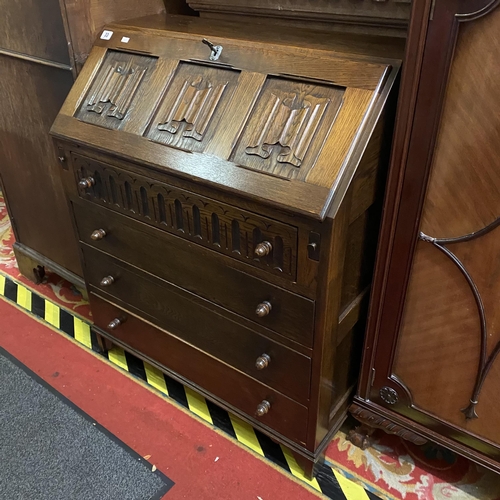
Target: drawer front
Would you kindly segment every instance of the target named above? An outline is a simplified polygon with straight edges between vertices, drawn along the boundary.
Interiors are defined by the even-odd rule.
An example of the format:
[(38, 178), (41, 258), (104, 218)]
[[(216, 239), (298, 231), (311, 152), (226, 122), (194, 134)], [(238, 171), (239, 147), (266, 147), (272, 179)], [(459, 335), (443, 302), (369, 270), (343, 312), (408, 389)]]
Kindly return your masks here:
[(116, 211), (120, 212), (218, 252), (291, 280), (296, 280), (297, 242), (297, 228), (160, 182), (135, 174), (128, 173), (120, 169), (77, 154), (73, 152), (71, 156), (80, 197), (105, 206)]
[[(314, 302), (301, 296), (292, 293), (228, 266), (227, 259), (216, 254), (210, 250), (201, 248), (176, 236), (168, 234), (119, 214), (88, 203), (74, 203), (74, 209), (80, 240), (120, 259), (188, 290), (308, 347), (312, 347), (314, 320)], [(258, 306), (267, 302), (272, 306), (267, 314), (261, 317), (256, 314)], [(106, 234), (99, 239), (94, 241), (91, 236), (93, 232), (102, 228)]]
[[(146, 314), (156, 324), (193, 345), (298, 401), (305, 403), (309, 397), (311, 369), (311, 359), (261, 335), (254, 332), (223, 315), (224, 311), (213, 304), (179, 288), (141, 272), (132, 270), (130, 266), (83, 244), (86, 278), (89, 284), (131, 305)], [(112, 283), (105, 286), (102, 281), (106, 276)]]
[[(243, 412), (257, 424), (266, 426), (294, 441), (304, 445), (305, 441), (308, 411), (306, 407), (275, 391), (193, 347), (165, 331), (161, 330), (129, 313), (125, 309), (119, 308), (91, 293), (90, 300), (96, 326), (112, 337), (122, 342), (141, 355), (154, 361), (221, 399), (233, 407)], [(256, 416), (257, 406), (266, 400), (271, 404), (268, 412), (260, 417)], [(107, 325), (117, 317), (122, 323), (112, 331)]]

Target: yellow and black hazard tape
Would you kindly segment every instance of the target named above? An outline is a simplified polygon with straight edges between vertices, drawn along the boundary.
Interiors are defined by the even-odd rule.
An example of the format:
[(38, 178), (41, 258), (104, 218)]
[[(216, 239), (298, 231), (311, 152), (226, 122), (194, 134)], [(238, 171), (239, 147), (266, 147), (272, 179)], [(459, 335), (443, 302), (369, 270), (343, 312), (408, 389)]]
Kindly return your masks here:
[[(366, 485), (367, 489), (343, 475), (336, 469), (325, 463), (319, 466), (314, 478), (310, 480), (306, 477), (290, 451), (284, 446), (278, 444), (236, 416), (221, 408), (194, 391), (171, 378), (152, 366), (120, 348), (115, 347), (107, 353), (109, 361), (147, 383), (154, 388), (247, 447), (279, 466), (327, 497), (333, 500), (375, 500), (380, 498), (371, 490), (371, 485)], [(98, 344), (88, 322), (40, 295), (8, 276), (0, 273), (0, 295), (70, 336), (89, 349), (99, 352)], [(383, 492), (376, 492), (384, 496)]]

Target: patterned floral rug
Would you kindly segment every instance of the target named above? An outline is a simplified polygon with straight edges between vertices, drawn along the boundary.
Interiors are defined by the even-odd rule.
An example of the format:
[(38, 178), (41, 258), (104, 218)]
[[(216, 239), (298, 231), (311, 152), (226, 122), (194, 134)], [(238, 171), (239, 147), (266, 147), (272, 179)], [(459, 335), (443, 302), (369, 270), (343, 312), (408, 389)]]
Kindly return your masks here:
[[(356, 423), (349, 420), (336, 435), (327, 450), (327, 461), (333, 466), (342, 470), (347, 477), (367, 485), (382, 498), (389, 500), (500, 500), (500, 476), (488, 471), (457, 455), (450, 451), (431, 443), (419, 447), (394, 436), (388, 435), (381, 431), (376, 431), (373, 435), (373, 446), (363, 451), (355, 446), (346, 439), (346, 434)], [(6, 274), (48, 299), (82, 318), (92, 320), (88, 304), (71, 284), (47, 270), (43, 284), (36, 285), (24, 277), (19, 272), (12, 248), (14, 238), (3, 197), (0, 192), (0, 273)]]
[(337, 433), (327, 451), (327, 461), (346, 472), (347, 477), (372, 485), (379, 491), (384, 491), (385, 495), (379, 493), (379, 497), (394, 500), (474, 500), (500, 500), (500, 476), (487, 470), (448, 450), (432, 443), (420, 446), (407, 442), (396, 436), (389, 435), (377, 430), (372, 436), (373, 446), (364, 451), (356, 447), (346, 439), (346, 432), (354, 425), (349, 420), (341, 431)]

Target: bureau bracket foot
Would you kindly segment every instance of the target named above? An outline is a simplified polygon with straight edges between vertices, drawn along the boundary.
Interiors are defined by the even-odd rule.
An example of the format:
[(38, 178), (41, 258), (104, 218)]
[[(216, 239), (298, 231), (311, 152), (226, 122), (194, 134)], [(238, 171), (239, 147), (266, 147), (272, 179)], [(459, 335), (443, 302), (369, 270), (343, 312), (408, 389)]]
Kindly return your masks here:
[(322, 454), (320, 459), (317, 461), (308, 458), (292, 450), (290, 450), (295, 459), (297, 463), (303, 470), (306, 477), (310, 480), (313, 478), (316, 468), (318, 464), (324, 462), (324, 455)]
[(19, 270), (21, 274), (36, 284), (41, 284), (45, 275), (45, 268), (36, 260), (29, 255), (21, 251), (15, 245), (13, 247)]
[(32, 249), (18, 242), (14, 242), (13, 248), (20, 273), (30, 280), (39, 285), (45, 277), (46, 269), (71, 283), (80, 290), (85, 290), (85, 283), (83, 279), (69, 270), (54, 262)]
[(94, 329), (94, 333), (95, 333), (98, 346), (98, 349), (101, 354), (105, 354), (110, 350), (112, 349), (113, 345), (113, 343), (107, 338), (101, 335), (97, 332)]

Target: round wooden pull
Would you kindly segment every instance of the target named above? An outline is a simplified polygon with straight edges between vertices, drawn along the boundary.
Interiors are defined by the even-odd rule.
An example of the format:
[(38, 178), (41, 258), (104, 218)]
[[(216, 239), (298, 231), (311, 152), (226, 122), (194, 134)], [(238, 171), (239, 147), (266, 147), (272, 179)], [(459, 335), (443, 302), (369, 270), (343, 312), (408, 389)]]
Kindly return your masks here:
[(266, 354), (263, 354), (257, 358), (255, 365), (258, 370), (262, 370), (266, 368), (269, 364), (271, 360), (270, 356)]
[(272, 250), (272, 244), (268, 241), (264, 241), (260, 243), (255, 247), (255, 254), (259, 257), (263, 257), (270, 254)]
[(118, 318), (114, 318), (108, 325), (108, 328), (112, 330), (114, 330), (119, 327), (122, 323), (123, 321)]
[(267, 301), (264, 301), (258, 305), (255, 312), (258, 317), (264, 317), (268, 315), (271, 311), (272, 307), (271, 303)]
[(261, 417), (268, 413), (271, 407), (270, 401), (264, 400), (258, 405), (256, 412), (257, 417)]
[(92, 177), (88, 177), (80, 180), (78, 185), (79, 185), (80, 188), (85, 189), (89, 188), (95, 185), (95, 179)]
[(95, 241), (97, 241), (103, 239), (106, 235), (106, 231), (102, 229), (97, 229), (91, 233), (91, 239)]
[(113, 277), (114, 276), (108, 275), (110, 276), (106, 276), (101, 280), (100, 285), (104, 287), (107, 286), (109, 286), (113, 284), (115, 280)]

